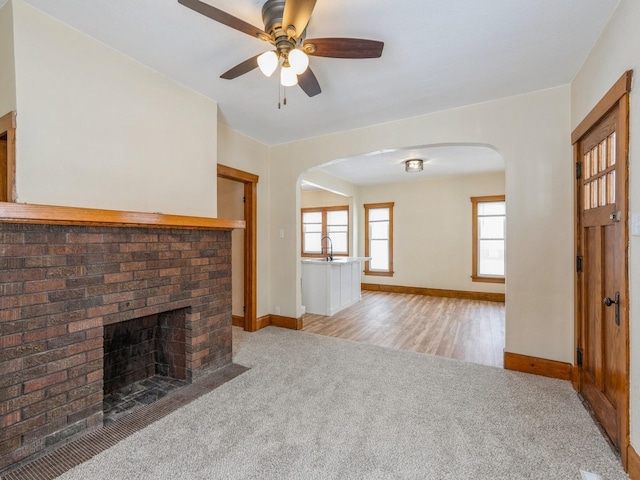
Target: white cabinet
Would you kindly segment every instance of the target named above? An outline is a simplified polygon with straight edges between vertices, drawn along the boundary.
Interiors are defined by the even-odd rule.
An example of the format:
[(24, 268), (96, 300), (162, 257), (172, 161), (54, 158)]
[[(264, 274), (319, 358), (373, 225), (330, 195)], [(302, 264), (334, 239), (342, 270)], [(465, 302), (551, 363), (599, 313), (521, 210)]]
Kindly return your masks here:
[(361, 300), (361, 278), (362, 262), (368, 259), (363, 257), (346, 257), (328, 261), (317, 259), (302, 260), (302, 302), (307, 312), (317, 314), (330, 316), (343, 309)]

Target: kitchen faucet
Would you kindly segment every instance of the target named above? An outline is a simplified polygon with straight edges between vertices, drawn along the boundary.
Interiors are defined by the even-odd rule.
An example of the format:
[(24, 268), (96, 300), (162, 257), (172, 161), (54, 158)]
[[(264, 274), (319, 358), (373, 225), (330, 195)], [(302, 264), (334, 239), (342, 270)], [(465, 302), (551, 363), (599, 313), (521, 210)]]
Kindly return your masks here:
[(332, 262), (333, 258), (332, 240), (329, 236), (325, 236), (321, 238), (321, 253), (325, 252), (324, 251), (324, 247), (322, 243), (326, 238), (329, 242), (329, 248), (327, 252), (328, 254), (327, 260)]

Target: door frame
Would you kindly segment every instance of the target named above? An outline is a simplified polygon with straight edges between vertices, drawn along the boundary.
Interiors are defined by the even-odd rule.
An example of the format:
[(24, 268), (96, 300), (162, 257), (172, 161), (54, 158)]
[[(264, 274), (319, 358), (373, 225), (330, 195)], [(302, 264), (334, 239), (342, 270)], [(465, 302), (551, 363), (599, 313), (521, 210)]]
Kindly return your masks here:
[[(629, 430), (629, 303), (629, 283), (628, 266), (629, 244), (628, 206), (629, 200), (628, 182), (629, 158), (629, 95), (631, 88), (633, 71), (629, 70), (624, 73), (572, 133), (571, 139), (574, 149), (573, 160), (576, 166), (580, 163), (579, 141), (592, 130), (594, 126), (614, 108), (618, 106), (620, 116), (625, 119), (621, 131), (617, 131), (618, 151), (624, 153), (618, 159), (618, 163), (623, 162), (623, 172), (627, 186), (625, 197), (619, 200), (623, 203), (621, 210), (622, 214), (624, 245), (624, 285), (622, 289), (625, 301), (621, 303), (621, 318), (624, 320), (620, 330), (624, 358), (622, 363), (624, 368), (622, 381), (625, 385), (625, 393), (617, 409), (619, 432), (619, 441), (621, 460), (626, 471), (628, 466), (628, 451), (630, 447)], [(576, 266), (574, 277), (575, 281), (574, 304), (574, 344), (576, 348), (574, 356), (574, 367), (572, 373), (572, 384), (576, 391), (581, 392), (581, 367), (578, 361), (578, 349), (583, 348), (582, 325), (582, 306), (583, 293), (582, 279)], [(577, 264), (582, 240), (581, 221), (582, 211), (580, 207), (582, 200), (578, 199), (579, 191), (575, 191), (574, 226), (574, 246)], [(581, 181), (576, 176), (576, 182)]]
[(6, 192), (6, 199), (0, 198), (0, 201), (16, 202), (16, 188), (15, 177), (16, 169), (15, 165), (16, 147), (15, 143), (16, 137), (16, 112), (12, 111), (0, 117), (0, 136), (6, 135), (6, 152), (4, 152), (6, 159), (6, 172), (0, 173), (0, 179), (6, 179), (6, 183), (3, 188)]
[(245, 249), (244, 274), (244, 331), (253, 332), (257, 330), (257, 184), (260, 176), (217, 163), (217, 177), (242, 183), (244, 187), (244, 206), (245, 228), (244, 245)]

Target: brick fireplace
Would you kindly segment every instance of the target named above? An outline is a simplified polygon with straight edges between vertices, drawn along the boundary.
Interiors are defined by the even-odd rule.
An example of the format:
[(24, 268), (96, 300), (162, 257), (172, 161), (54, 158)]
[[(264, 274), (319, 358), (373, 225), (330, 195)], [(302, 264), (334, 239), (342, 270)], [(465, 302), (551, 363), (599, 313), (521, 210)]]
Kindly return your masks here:
[[(101, 427), (104, 378), (105, 331), (116, 332), (126, 330), (134, 319), (141, 319), (169, 343), (155, 351), (153, 360), (161, 371), (190, 381), (204, 373), (231, 363), (231, 304), (230, 229), (243, 227), (242, 222), (184, 217), (78, 209), (0, 204), (0, 471), (35, 454)], [(133, 374), (125, 368), (112, 387)], [(148, 361), (137, 359), (140, 365)]]

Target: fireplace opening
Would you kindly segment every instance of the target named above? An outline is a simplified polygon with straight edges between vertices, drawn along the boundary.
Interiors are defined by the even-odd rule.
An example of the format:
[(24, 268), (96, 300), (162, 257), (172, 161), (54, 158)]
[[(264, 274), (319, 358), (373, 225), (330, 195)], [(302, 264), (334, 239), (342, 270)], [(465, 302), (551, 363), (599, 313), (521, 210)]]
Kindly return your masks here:
[(104, 326), (104, 385), (103, 418), (104, 424), (110, 423), (127, 414), (164, 396), (169, 392), (189, 383), (186, 377), (185, 325), (186, 309), (182, 308)]

